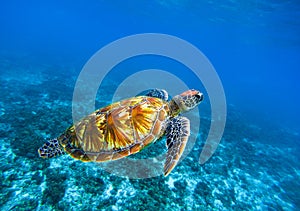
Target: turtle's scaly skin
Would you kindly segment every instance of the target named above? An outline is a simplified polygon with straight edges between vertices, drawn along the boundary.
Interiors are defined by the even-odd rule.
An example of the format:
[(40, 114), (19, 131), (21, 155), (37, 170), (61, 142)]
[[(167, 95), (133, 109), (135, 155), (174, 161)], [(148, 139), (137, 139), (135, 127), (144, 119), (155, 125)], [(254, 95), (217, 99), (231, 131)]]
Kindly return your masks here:
[(66, 130), (58, 139), (64, 150), (74, 158), (84, 161), (93, 161), (100, 162), (119, 159), (126, 156), (139, 152), (141, 149), (155, 141), (159, 138), (164, 135), (167, 120), (171, 115), (168, 103), (158, 98), (142, 96), (138, 97), (135, 97), (118, 102), (97, 110)]

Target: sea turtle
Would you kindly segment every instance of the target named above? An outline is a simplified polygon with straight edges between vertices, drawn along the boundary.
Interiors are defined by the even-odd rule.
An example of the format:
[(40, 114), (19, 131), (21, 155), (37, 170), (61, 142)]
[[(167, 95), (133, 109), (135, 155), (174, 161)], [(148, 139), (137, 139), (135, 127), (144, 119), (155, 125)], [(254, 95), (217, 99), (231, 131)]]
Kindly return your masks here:
[(76, 159), (87, 162), (91, 161), (100, 162), (115, 160), (134, 154), (160, 138), (166, 134), (166, 144), (168, 149), (164, 166), (164, 175), (167, 176), (176, 165), (183, 152), (190, 134), (190, 121), (185, 117), (178, 115), (182, 112), (186, 112), (197, 106), (203, 99), (203, 94), (196, 90), (188, 90), (179, 95), (174, 96), (168, 103), (168, 94), (165, 90), (157, 89), (152, 89), (142, 96), (138, 96), (117, 102), (95, 111), (70, 127), (60, 136), (45, 143), (42, 147), (38, 149), (39, 156), (43, 158), (51, 158), (66, 153)]

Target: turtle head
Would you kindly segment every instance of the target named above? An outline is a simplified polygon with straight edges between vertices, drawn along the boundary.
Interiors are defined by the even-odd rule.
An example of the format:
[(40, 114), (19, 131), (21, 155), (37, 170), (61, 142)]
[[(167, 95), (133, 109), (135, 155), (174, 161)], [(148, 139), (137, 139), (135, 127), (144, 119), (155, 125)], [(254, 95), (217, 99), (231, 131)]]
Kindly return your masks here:
[(186, 91), (179, 95), (173, 96), (175, 97), (171, 100), (170, 105), (171, 109), (175, 115), (176, 115), (181, 112), (186, 112), (194, 108), (198, 105), (200, 104), (203, 99), (203, 94), (196, 90), (193, 89)]

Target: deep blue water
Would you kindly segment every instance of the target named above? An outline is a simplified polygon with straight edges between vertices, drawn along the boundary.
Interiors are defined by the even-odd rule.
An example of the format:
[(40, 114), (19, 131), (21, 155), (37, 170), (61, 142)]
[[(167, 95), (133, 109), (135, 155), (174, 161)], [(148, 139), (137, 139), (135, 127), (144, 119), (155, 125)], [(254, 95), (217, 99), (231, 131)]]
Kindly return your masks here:
[[(285, 1), (274, 0), (224, 1), (210, 1), (206, 2), (190, 1), (95, 1), (86, 2), (80, 1), (12, 1), (0, 3), (0, 101), (1, 181), (0, 204), (1, 210), (188, 210), (241, 210), (300, 210), (299, 180), (300, 174), (299, 158), (300, 124), (299, 74), (300, 64), (300, 4), (297, 0)], [(38, 158), (37, 149), (47, 139), (56, 137), (72, 124), (72, 98), (76, 81), (84, 65), (94, 53), (108, 44), (123, 37), (141, 33), (159, 33), (172, 35), (187, 41), (202, 51), (213, 65), (224, 87), (227, 105), (227, 121), (221, 144), (212, 158), (204, 166), (198, 163), (199, 155), (208, 132), (210, 123), (210, 103), (207, 99), (199, 108), (201, 116), (200, 129), (196, 143), (190, 154), (166, 178), (162, 176), (138, 180), (119, 177), (108, 173), (96, 165), (83, 163), (73, 160), (67, 156), (46, 160)], [(107, 75), (106, 80), (98, 92), (96, 106), (103, 106), (109, 104), (118, 85), (130, 75), (143, 69), (162, 69), (175, 74), (190, 87), (205, 90), (188, 68), (178, 62), (160, 56), (150, 55), (128, 59), (119, 64)], [(165, 144), (159, 144), (142, 153), (152, 156)], [(135, 83), (148, 83), (146, 79)]]

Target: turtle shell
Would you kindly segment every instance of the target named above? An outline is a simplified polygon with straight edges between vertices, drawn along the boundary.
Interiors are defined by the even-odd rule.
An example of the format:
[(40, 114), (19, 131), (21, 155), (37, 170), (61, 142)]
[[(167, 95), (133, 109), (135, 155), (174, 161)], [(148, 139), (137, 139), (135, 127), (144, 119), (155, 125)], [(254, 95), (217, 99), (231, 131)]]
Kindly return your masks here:
[(169, 116), (169, 110), (168, 103), (158, 98), (141, 96), (128, 99), (118, 102), (97, 110), (66, 130), (59, 138), (59, 140), (67, 153), (69, 153), (73, 158), (82, 160), (83, 161), (93, 161), (100, 162), (119, 159), (128, 155), (136, 153), (162, 136), (165, 130), (165, 121)]

